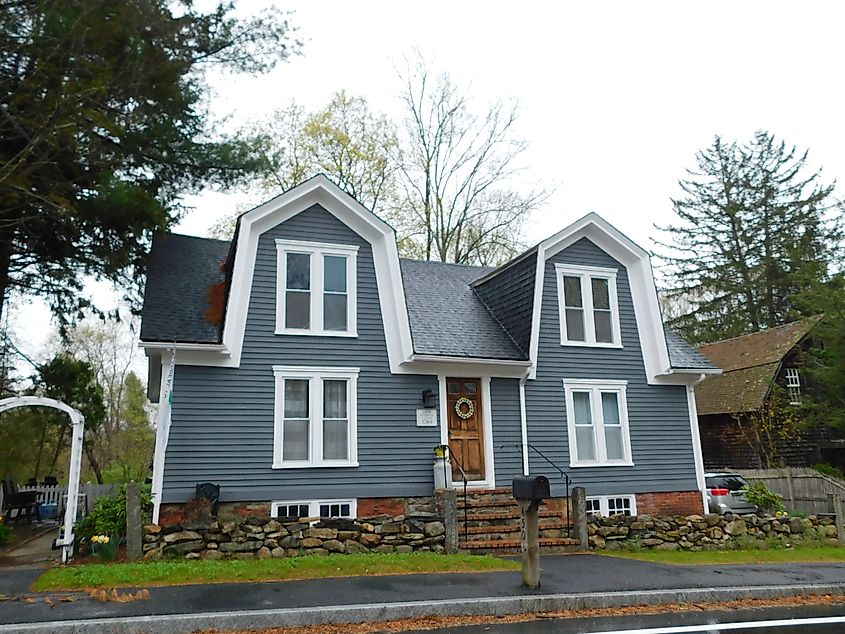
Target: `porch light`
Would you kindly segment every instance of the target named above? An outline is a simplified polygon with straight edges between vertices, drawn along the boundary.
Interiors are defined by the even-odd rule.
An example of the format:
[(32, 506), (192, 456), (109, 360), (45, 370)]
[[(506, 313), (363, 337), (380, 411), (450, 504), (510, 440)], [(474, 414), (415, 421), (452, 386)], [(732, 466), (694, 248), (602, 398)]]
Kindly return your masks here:
[(432, 408), (436, 407), (436, 395), (434, 391), (430, 389), (422, 390), (422, 401), (425, 408)]

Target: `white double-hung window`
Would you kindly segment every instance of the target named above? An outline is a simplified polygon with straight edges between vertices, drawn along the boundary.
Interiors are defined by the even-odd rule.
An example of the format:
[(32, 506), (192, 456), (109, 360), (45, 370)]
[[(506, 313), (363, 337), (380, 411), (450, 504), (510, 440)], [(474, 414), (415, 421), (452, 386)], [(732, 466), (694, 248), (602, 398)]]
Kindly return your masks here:
[(626, 392), (627, 381), (599, 381), (575, 379), (563, 379), (565, 393), (566, 413), (571, 467), (598, 466), (633, 466), (628, 423)]
[(357, 386), (358, 368), (322, 368), (274, 366), (275, 384), (274, 447), (273, 468), (357, 466)]
[(276, 334), (287, 334), (341, 336), (357, 336), (356, 314), (357, 292), (356, 284), (357, 256), (358, 247), (332, 244), (276, 239), (277, 265)]
[(590, 267), (575, 267), (563, 264), (556, 264), (560, 321), (561, 344), (606, 347), (621, 347), (621, 340), (616, 282), (617, 269)]

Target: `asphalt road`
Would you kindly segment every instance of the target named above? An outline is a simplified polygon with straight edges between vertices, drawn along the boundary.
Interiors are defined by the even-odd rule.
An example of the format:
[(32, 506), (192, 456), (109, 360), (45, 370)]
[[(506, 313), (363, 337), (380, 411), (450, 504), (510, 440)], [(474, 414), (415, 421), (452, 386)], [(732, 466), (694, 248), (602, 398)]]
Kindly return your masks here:
[[(841, 606), (822, 605), (706, 612), (685, 612), (654, 615), (568, 619), (549, 619), (520, 623), (455, 627), (426, 631), (442, 634), (590, 634), (594, 633), (617, 634), (832, 634), (845, 633), (845, 609)], [(824, 623), (812, 622), (817, 619), (826, 619)], [(407, 634), (425, 634), (421, 631)], [(783, 625), (778, 621), (789, 621)]]

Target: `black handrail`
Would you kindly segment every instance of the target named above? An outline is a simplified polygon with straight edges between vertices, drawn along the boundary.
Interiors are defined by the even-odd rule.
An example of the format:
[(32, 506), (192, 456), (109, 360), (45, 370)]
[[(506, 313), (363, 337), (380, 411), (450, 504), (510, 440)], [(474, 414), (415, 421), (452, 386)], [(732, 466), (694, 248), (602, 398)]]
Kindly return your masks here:
[[(450, 463), (453, 458), (460, 472), (463, 483), (464, 511), (464, 532), (465, 542), (468, 542), (468, 513), (467, 509), (468, 503), (468, 491), (467, 493), (468, 481), (465, 472), (459, 459), (457, 459), (454, 455), (450, 445), (446, 444), (445, 446), (448, 451), (447, 459)], [(446, 460), (444, 460), (444, 482), (447, 482), (446, 473)]]
[[(571, 500), (570, 499), (570, 494), (571, 478), (564, 470), (531, 443), (526, 443), (526, 446), (534, 451), (554, 468), (559, 472), (560, 476), (564, 479), (567, 503), (566, 504), (566, 515), (567, 537), (571, 536), (570, 509)], [(522, 443), (513, 445), (521, 452), (523, 447)], [(504, 448), (505, 446), (500, 447)]]

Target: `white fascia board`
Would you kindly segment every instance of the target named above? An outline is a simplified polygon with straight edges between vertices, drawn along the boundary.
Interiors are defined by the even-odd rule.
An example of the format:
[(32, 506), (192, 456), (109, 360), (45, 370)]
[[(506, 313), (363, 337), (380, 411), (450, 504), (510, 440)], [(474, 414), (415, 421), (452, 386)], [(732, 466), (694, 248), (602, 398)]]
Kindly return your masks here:
[(230, 367), (239, 367), (259, 239), (262, 234), (314, 205), (318, 204), (371, 244), (372, 249), (391, 372), (399, 372), (400, 364), (411, 356), (412, 350), (410, 329), (394, 231), (390, 226), (349, 196), (323, 175), (319, 175), (259, 206), (241, 216), (223, 332), (223, 343), (216, 347), (198, 347), (179, 357), (178, 364)]
[(550, 258), (582, 238), (587, 238), (627, 268), (628, 276), (643, 356), (644, 365), (649, 384), (657, 383), (657, 378), (670, 370), (668, 349), (663, 330), (663, 323), (648, 252), (641, 248), (595, 213), (590, 213), (541, 243), (538, 247), (538, 255), (530, 350), (530, 358), (535, 365), (530, 378), (535, 378), (539, 344), (539, 330), (545, 269), (545, 262)]

